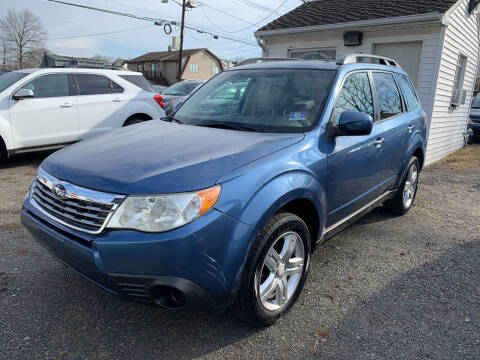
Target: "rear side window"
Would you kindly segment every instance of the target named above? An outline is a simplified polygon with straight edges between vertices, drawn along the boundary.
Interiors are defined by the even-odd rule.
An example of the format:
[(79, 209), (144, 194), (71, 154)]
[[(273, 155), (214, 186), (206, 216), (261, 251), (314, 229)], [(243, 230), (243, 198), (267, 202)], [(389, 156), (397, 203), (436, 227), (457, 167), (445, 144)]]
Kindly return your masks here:
[(141, 75), (120, 75), (121, 78), (144, 90), (152, 92), (156, 92), (155, 91), (151, 84), (146, 78)]
[(408, 111), (412, 111), (416, 109), (417, 108), (419, 104), (413, 85), (409, 79), (408, 78), (408, 77), (402, 74), (396, 74), (396, 78), (403, 95), (407, 108)]
[(359, 72), (348, 75), (341, 90), (336, 103), (334, 113), (335, 124), (337, 124), (341, 114), (347, 111), (362, 112), (371, 115), (373, 118), (374, 110), (372, 92), (368, 76), (366, 72)]
[(35, 98), (65, 97), (70, 95), (70, 88), (69, 83), (68, 74), (50, 74), (48, 75), (44, 75), (34, 79), (22, 87), (22, 89), (28, 89), (33, 91)]
[(111, 80), (105, 76), (92, 74), (76, 74), (79, 91), (79, 95), (87, 95), (106, 94), (110, 94), (113, 92), (112, 87)]
[(400, 94), (392, 74), (388, 73), (384, 73), (374, 72), (373, 77), (379, 104), (380, 118), (383, 120), (397, 115), (402, 113), (402, 108)]
[(124, 89), (113, 81), (111, 81), (112, 87), (112, 92), (115, 93), (121, 93), (125, 90)]

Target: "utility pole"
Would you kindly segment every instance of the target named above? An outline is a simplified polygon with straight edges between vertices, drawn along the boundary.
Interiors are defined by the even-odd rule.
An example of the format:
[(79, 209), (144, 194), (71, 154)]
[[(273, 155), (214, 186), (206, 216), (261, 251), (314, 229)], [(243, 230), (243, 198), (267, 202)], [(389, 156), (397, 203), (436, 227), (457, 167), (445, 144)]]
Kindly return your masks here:
[(177, 79), (179, 83), (181, 80), (183, 60), (183, 48), (184, 30), (185, 20), (186, 4), (186, 0), (183, 0), (182, 7), (181, 29), (180, 38), (179, 60), (178, 63), (178, 70)]

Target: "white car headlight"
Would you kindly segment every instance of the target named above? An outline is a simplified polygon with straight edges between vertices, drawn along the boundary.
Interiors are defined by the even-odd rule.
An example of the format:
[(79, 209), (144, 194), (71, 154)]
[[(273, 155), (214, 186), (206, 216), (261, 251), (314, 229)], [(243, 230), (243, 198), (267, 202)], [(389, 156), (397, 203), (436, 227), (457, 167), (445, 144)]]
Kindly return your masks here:
[(132, 229), (147, 232), (165, 232), (182, 226), (191, 222), (209, 210), (214, 205), (218, 198), (220, 193), (221, 187), (218, 185), (211, 188), (195, 192), (153, 196), (128, 196), (122, 203), (115, 212), (108, 223), (107, 228), (118, 229)]

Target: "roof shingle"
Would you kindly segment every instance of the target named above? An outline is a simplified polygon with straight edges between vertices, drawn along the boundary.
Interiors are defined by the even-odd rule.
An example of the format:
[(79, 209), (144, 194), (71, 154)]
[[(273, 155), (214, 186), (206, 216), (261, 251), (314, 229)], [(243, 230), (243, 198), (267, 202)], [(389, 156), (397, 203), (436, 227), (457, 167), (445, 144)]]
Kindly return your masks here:
[(261, 28), (257, 31), (262, 31), (313, 26), (385, 18), (412, 15), (431, 13), (444, 13), (457, 2), (454, 0), (394, 0), (390, 1), (382, 0), (318, 0), (306, 3), (298, 7)]

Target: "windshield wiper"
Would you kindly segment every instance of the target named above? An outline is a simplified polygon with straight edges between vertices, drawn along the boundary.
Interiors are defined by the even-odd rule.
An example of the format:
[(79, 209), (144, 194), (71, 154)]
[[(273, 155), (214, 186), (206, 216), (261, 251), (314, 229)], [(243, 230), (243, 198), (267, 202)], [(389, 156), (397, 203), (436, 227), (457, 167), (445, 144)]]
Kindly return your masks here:
[(231, 130), (246, 131), (253, 132), (257, 132), (258, 130), (254, 128), (243, 126), (230, 124), (222, 123), (218, 123), (214, 124), (197, 124), (197, 126), (213, 128), (226, 129)]

